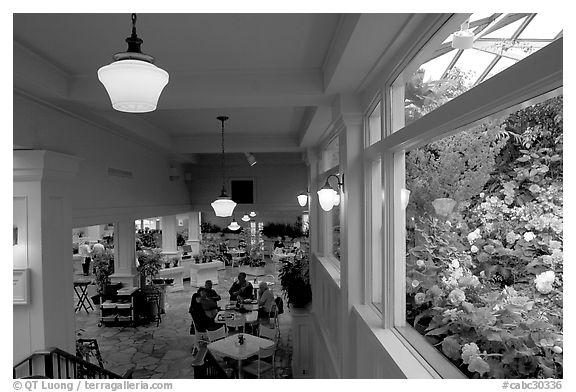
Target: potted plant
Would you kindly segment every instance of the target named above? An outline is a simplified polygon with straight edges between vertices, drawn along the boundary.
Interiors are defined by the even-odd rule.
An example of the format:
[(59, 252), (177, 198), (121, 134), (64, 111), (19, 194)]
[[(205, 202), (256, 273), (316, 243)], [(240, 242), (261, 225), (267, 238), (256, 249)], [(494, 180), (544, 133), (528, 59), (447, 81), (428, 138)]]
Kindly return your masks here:
[(150, 290), (151, 287), (155, 292), (152, 285), (152, 281), (158, 273), (163, 266), (161, 250), (149, 248), (147, 249), (143, 249), (137, 252), (138, 265), (137, 269), (141, 276), (141, 289), (144, 291)]
[(98, 295), (93, 296), (91, 299), (96, 304), (100, 304), (100, 296), (107, 296), (112, 294), (109, 288), (111, 282), (109, 277), (114, 271), (114, 253), (108, 247), (103, 253), (95, 254), (93, 260), (93, 266), (95, 273), (95, 280), (97, 287)]
[(278, 275), (283, 291), (287, 298), (288, 305), (297, 308), (304, 308), (312, 301), (312, 295), (309, 276), (309, 261), (307, 255), (304, 251), (299, 251), (297, 254), (293, 263), (284, 263)]

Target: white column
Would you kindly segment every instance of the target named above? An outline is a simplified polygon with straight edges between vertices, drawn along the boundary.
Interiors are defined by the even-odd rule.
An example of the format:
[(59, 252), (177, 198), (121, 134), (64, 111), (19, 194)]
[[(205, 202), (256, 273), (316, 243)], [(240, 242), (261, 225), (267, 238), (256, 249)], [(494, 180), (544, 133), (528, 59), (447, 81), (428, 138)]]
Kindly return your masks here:
[(171, 215), (169, 216), (165, 216), (161, 218), (162, 236), (162, 248), (163, 252), (177, 252), (177, 224), (176, 215)]
[(359, 109), (359, 100), (354, 96), (341, 96), (339, 108), (342, 128), (340, 135), (340, 174), (344, 173), (344, 192), (342, 197), (340, 213), (341, 235), (341, 290), (342, 296), (341, 343), (341, 373), (344, 378), (355, 378), (356, 360), (355, 352), (356, 348), (354, 340), (349, 336), (355, 332), (352, 326), (351, 310), (354, 305), (364, 303), (363, 246), (363, 209), (364, 197), (362, 153), (363, 141), (362, 115)]
[(36, 350), (54, 346), (71, 353), (75, 353), (75, 327), (74, 316), (75, 298), (73, 288), (73, 267), (71, 254), (72, 238), (72, 217), (71, 182), (75, 177), (79, 168), (79, 160), (75, 157), (49, 151), (13, 151), (13, 221), (18, 230), (18, 242), (13, 248), (13, 269), (28, 269), (29, 273), (28, 303), (24, 304), (13, 304), (13, 362), (21, 360)]
[(198, 255), (200, 252), (201, 230), (201, 212), (194, 211), (188, 214), (188, 239), (186, 243), (192, 247), (192, 255)]
[(115, 222), (114, 223), (115, 232), (114, 237), (114, 273), (110, 277), (112, 283), (122, 283), (123, 287), (135, 287), (139, 285), (139, 274), (136, 265), (135, 240), (134, 219), (129, 219)]

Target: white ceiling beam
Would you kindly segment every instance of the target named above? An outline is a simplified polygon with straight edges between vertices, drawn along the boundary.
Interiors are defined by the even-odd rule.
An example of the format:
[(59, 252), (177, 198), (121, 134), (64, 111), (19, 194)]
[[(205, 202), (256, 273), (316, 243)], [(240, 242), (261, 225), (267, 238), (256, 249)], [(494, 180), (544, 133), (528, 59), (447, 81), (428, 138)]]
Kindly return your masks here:
[[(251, 152), (255, 153), (262, 152), (296, 152), (301, 150), (297, 142), (296, 138), (287, 136), (245, 135), (233, 135), (226, 135), (225, 143), (226, 145), (225, 149), (226, 153)], [(221, 141), (220, 134), (202, 134), (191, 136), (181, 136), (173, 138), (175, 152), (184, 153), (217, 153), (221, 152)]]
[(332, 111), (331, 107), (321, 106), (323, 107), (310, 108), (310, 112), (303, 125), (301, 131), (298, 136), (298, 143), (300, 147), (307, 148), (312, 146), (321, 138), (332, 119)]
[[(268, 71), (257, 73), (249, 72), (179, 73), (168, 70), (170, 77), (169, 84), (164, 88), (158, 105), (160, 109), (218, 108), (225, 107), (261, 107), (329, 105), (330, 101), (324, 94), (322, 90), (322, 77), (320, 71), (287, 72), (283, 71), (274, 72)], [(110, 104), (104, 88), (97, 79), (95, 70), (94, 77), (79, 77), (75, 78), (71, 88), (70, 95), (73, 99), (101, 108), (107, 108)], [(101, 94), (94, 94), (95, 89), (101, 90)]]

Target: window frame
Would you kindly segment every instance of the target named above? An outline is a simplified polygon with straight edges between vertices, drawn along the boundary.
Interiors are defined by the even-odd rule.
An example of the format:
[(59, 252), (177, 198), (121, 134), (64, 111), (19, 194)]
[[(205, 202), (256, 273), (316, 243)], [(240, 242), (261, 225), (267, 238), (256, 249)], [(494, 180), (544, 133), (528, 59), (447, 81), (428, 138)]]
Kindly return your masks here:
[[(382, 164), (382, 193), (384, 198), (382, 216), (382, 307), (382, 327), (393, 330), (402, 342), (435, 377), (450, 378), (460, 378), (465, 377), (455, 366), (433, 347), (405, 321), (405, 239), (405, 223), (404, 212), (400, 207), (400, 189), (404, 187), (404, 152), (456, 133), (476, 122), (506, 111), (512, 112), (536, 99), (543, 100), (563, 88), (562, 37), (526, 58), (409, 124), (404, 126), (403, 76), (422, 56), (418, 54), (388, 83), (384, 84), (383, 91), (382, 140), (364, 148), (364, 162), (369, 163), (380, 157)], [(367, 250), (371, 243), (370, 236), (366, 236), (365, 245)], [(366, 211), (370, 201), (366, 195)], [(426, 46), (433, 45), (433, 39)]]

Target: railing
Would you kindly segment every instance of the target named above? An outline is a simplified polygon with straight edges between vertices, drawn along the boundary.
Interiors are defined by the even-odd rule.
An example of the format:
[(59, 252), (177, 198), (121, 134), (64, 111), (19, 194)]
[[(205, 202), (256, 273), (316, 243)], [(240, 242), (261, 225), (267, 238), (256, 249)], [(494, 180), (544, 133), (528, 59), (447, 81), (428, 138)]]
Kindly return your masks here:
[(39, 378), (62, 379), (104, 379), (131, 378), (132, 369), (122, 375), (117, 374), (92, 363), (86, 361), (76, 356), (58, 348), (53, 347), (45, 350), (36, 351), (28, 357), (17, 364), (13, 368), (13, 378)]

